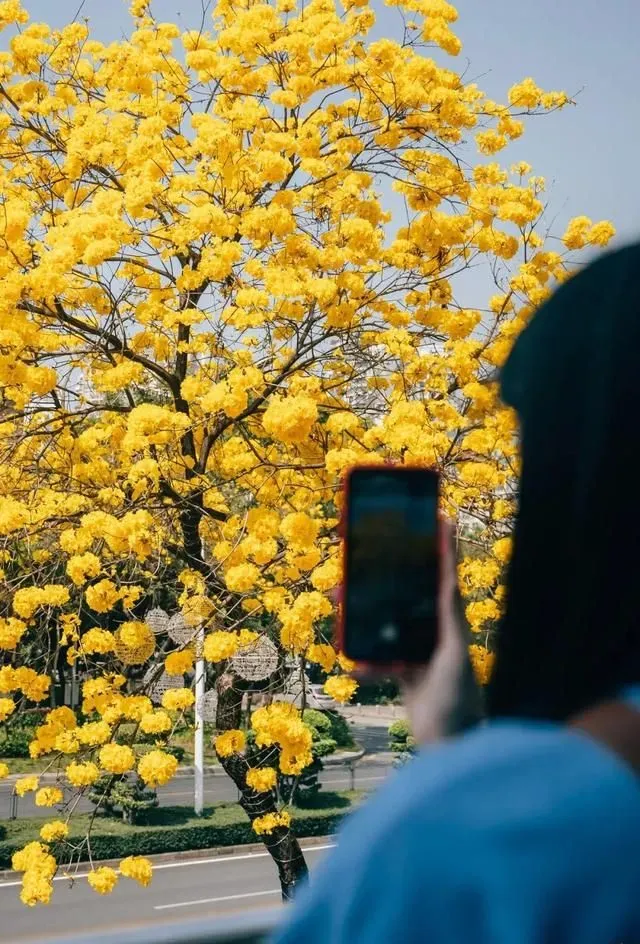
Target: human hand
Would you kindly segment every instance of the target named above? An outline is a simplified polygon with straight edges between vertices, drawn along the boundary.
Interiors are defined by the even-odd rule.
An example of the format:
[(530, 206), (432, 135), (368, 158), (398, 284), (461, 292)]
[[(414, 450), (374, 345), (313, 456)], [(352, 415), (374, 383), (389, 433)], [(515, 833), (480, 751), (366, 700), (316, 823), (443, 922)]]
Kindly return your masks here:
[(426, 664), (404, 672), (402, 679), (405, 705), (414, 738), (420, 746), (460, 732), (480, 721), (482, 716), (482, 705), (479, 688), (476, 682), (468, 651), (468, 632), (458, 585), (454, 525), (446, 520), (442, 520), (440, 530), (440, 583), (438, 599), (438, 641), (432, 659)]

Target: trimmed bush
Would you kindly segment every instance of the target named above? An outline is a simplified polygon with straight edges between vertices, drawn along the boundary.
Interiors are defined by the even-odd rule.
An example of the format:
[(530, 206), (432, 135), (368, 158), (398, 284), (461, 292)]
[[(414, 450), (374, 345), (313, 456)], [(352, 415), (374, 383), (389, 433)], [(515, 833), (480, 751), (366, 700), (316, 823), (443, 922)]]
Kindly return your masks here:
[(391, 724), (388, 730), (389, 735), (392, 740), (397, 741), (405, 742), (410, 735), (410, 730), (408, 722), (405, 720), (397, 720)]
[(29, 745), (35, 735), (33, 729), (27, 728), (14, 728), (6, 731), (0, 737), (0, 757), (7, 758), (30, 758)]
[(331, 723), (330, 737), (336, 742), (337, 748), (350, 748), (354, 747), (354, 742), (351, 730), (347, 721), (337, 710), (328, 710), (324, 713)]
[(315, 709), (306, 709), (303, 713), (303, 721), (312, 728), (321, 736), (328, 737), (331, 735), (332, 725), (332, 721), (325, 712)]
[[(197, 818), (189, 807), (165, 807), (150, 812), (148, 825), (131, 826), (116, 820), (97, 823), (91, 834), (92, 859), (116, 859), (130, 855), (148, 855), (254, 843), (258, 840), (239, 804), (220, 804), (205, 809), (203, 819)], [(358, 793), (335, 793), (322, 795), (322, 802), (303, 810), (293, 809), (294, 831), (299, 838), (332, 834), (338, 827), (341, 820), (359, 798)], [(0, 842), (0, 868), (11, 868), (11, 855), (27, 842), (37, 838), (43, 821), (39, 818), (19, 820), (6, 824), (6, 838)], [(88, 857), (85, 844), (80, 851), (80, 860), (85, 862)], [(79, 829), (70, 842), (77, 843), (81, 841), (82, 833)], [(88, 821), (86, 816), (77, 819)]]
[(389, 728), (388, 732), (390, 739), (389, 746), (391, 751), (395, 752), (397, 756), (394, 760), (394, 766), (402, 766), (414, 755), (416, 748), (416, 744), (415, 740), (411, 734), (410, 726), (406, 720), (399, 720), (392, 723)]

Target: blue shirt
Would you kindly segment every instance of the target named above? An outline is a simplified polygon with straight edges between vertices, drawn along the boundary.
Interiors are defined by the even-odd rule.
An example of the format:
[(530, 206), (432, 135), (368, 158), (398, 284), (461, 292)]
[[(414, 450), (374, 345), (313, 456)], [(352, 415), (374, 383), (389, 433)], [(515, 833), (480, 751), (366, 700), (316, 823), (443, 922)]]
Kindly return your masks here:
[[(503, 944), (640, 944), (640, 779), (610, 751), (579, 732), (553, 724), (496, 721), (455, 740), (424, 750), (345, 823), (335, 850), (315, 872), (309, 887), (302, 891), (289, 922), (276, 938), (277, 944)], [(640, 708), (640, 686), (626, 692), (624, 697)]]

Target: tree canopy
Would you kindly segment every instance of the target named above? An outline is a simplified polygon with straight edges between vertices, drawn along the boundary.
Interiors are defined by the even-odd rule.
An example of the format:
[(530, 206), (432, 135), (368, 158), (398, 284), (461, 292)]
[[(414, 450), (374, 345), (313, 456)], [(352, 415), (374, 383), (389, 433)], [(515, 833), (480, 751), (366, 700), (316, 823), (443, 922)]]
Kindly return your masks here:
[[(356, 688), (348, 663), (332, 645), (330, 593), (340, 580), (340, 480), (345, 469), (356, 462), (396, 461), (434, 465), (442, 473), (444, 509), (464, 523), (469, 554), (460, 567), (470, 626), (480, 634), (473, 655), (482, 674), (488, 671), (486, 632), (498, 616), (518, 461), (515, 419), (498, 401), (495, 378), (515, 336), (555, 283), (569, 277), (574, 250), (607, 244), (613, 225), (577, 217), (559, 240), (545, 230), (544, 180), (523, 163), (505, 169), (492, 157), (524, 132), (523, 118), (569, 105), (564, 92), (544, 92), (528, 77), (509, 89), (506, 103), (497, 103), (443, 62), (461, 49), (452, 27), (458, 13), (446, 0), (397, 0), (397, 34), (375, 39), (375, 13), (366, 1), (220, 0), (211, 17), (187, 31), (155, 19), (146, 0), (133, 0), (131, 35), (106, 46), (80, 21), (58, 30), (30, 21), (18, 0), (2, 0), (0, 22), (8, 42), (0, 57), (0, 488), (0, 722), (39, 706), (43, 713), (30, 752), (59, 777), (59, 786), (22, 783), (40, 805), (61, 806), (62, 818), (44, 826), (41, 839), (16, 855), (26, 904), (49, 901), (56, 867), (78, 854), (66, 841), (72, 798), (106, 774), (136, 772), (149, 787), (168, 782), (178, 763), (166, 749), (177, 722), (194, 704), (190, 682), (200, 626), (205, 628), (204, 650), (218, 693), (216, 753), (242, 792), (243, 805), (277, 861), (283, 886), (291, 887), (305, 867), (275, 787), (276, 771), (296, 775), (311, 761), (311, 734), (297, 707), (276, 701), (253, 712), (252, 735), (258, 748), (271, 748), (271, 762), (255, 769), (240, 722), (242, 694), (249, 686), (233, 668), (233, 655), (267, 636), (280, 654), (272, 689), (292, 665), (319, 664), (327, 675), (326, 692), (347, 702)], [(182, 612), (193, 636), (179, 645), (152, 631), (144, 617), (157, 602)], [(468, 269), (482, 266), (490, 291), (471, 309), (456, 300), (457, 279)], [(160, 708), (148, 698), (149, 673), (163, 668), (187, 682), (165, 693)], [(72, 665), (83, 682), (80, 706), (64, 705), (59, 690)], [(118, 875), (102, 867), (89, 876), (96, 891), (110, 892)], [(149, 863), (127, 860), (121, 874), (148, 883)], [(136, 745), (139, 731), (158, 736), (155, 749), (140, 756)]]

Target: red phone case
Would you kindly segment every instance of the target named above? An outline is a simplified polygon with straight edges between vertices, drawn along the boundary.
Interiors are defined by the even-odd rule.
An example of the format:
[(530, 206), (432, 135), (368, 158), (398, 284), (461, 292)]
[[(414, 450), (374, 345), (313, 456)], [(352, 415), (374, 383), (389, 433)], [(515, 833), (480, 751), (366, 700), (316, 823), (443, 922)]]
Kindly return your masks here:
[[(352, 474), (357, 471), (378, 471), (382, 465), (369, 463), (352, 466), (345, 473), (343, 483), (343, 492), (344, 498), (339, 530), (343, 545), (342, 559), (343, 565), (342, 581), (339, 587), (338, 596), (337, 641), (339, 651), (349, 657), (346, 647), (346, 626), (344, 600), (344, 589), (348, 580), (348, 556), (347, 552), (348, 530), (347, 526), (348, 520), (350, 485)], [(368, 675), (402, 675), (411, 670), (416, 668), (416, 663), (399, 662), (387, 664), (366, 662), (357, 662), (357, 672)], [(407, 468), (394, 462), (386, 462), (383, 467), (395, 467), (401, 469)], [(440, 476), (439, 472), (431, 467), (418, 467), (423, 470), (427, 469), (437, 476), (439, 483)], [(438, 533), (440, 528), (440, 515), (437, 519)], [(440, 546), (440, 535), (438, 534), (438, 546)]]

